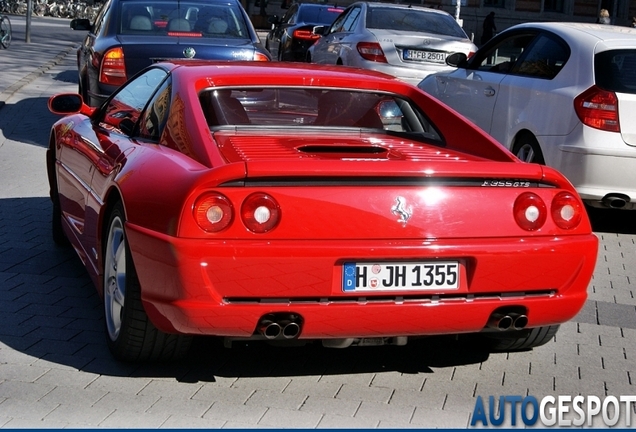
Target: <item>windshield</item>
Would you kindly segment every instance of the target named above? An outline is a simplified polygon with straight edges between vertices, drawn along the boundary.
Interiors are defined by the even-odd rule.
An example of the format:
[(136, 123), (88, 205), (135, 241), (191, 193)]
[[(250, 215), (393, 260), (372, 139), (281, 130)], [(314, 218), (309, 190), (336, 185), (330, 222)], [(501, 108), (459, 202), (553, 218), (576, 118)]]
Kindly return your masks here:
[(119, 34), (126, 35), (167, 36), (206, 37), (243, 38), (249, 37), (241, 12), (236, 3), (216, 3), (191, 1), (159, 2), (134, 2), (121, 2)]

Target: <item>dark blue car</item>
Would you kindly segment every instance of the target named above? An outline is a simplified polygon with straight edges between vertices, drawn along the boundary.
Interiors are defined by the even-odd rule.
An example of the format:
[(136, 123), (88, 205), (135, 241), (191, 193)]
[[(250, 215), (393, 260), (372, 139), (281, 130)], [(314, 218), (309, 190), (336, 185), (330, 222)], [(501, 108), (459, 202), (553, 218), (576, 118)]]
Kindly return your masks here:
[(320, 36), (313, 33), (313, 27), (319, 25), (328, 26), (337, 18), (344, 9), (333, 6), (309, 3), (293, 3), (282, 18), (274, 15), (269, 20), (273, 27), (267, 36), (266, 47), (274, 57), (280, 61), (305, 61), (306, 53), (309, 48)]
[(255, 30), (247, 14), (238, 0), (106, 0), (92, 25), (87, 19), (73, 19), (70, 26), (76, 30), (88, 30), (88, 34), (78, 50), (79, 92), (90, 106), (98, 106), (117, 88), (136, 73), (157, 60), (171, 58), (184, 58), (222, 60), (254, 60), (270, 61), (270, 54), (261, 45)]

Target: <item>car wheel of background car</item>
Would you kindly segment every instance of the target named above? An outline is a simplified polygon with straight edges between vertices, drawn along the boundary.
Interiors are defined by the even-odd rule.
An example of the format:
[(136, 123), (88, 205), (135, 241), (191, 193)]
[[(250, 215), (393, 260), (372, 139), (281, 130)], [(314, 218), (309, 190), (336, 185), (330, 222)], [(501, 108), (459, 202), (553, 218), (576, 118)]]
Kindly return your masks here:
[(487, 340), (489, 347), (492, 351), (513, 351), (526, 350), (543, 345), (550, 341), (555, 335), (559, 329), (559, 325), (541, 327), (510, 332), (498, 333), (483, 333)]
[(513, 153), (520, 159), (525, 162), (542, 164), (543, 166), (545, 163), (544, 158), (539, 144), (533, 136), (529, 134), (524, 134), (518, 137), (513, 148)]
[(122, 204), (118, 202), (109, 214), (103, 260), (104, 268), (104, 293), (105, 321), (108, 346), (114, 356), (121, 361), (176, 360), (186, 355), (192, 340), (192, 336), (167, 334), (158, 330), (150, 321), (142, 305), (140, 285), (128, 245), (124, 229), (125, 218)]

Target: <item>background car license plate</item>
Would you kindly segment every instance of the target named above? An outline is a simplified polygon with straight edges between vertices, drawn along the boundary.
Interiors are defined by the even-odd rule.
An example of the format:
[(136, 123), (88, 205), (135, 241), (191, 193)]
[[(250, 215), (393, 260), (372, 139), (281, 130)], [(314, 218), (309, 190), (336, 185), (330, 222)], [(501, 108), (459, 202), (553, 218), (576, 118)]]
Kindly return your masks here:
[(440, 52), (427, 51), (415, 50), (404, 50), (403, 55), (405, 60), (412, 60), (428, 62), (437, 63), (445, 63), (446, 59), (446, 53)]
[(345, 263), (343, 267), (343, 291), (347, 292), (356, 291), (425, 290), (458, 289), (460, 269), (458, 261), (432, 261), (428, 262), (404, 262), (382, 263)]

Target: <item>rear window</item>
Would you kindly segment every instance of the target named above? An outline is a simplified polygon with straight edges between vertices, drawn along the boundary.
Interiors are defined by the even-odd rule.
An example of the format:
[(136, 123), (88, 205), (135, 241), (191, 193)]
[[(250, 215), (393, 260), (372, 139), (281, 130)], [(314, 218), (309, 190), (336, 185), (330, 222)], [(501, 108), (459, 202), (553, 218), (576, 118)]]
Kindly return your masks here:
[(297, 21), (300, 22), (312, 23), (329, 25), (342, 13), (343, 9), (338, 8), (334, 7), (315, 7), (301, 7), (299, 11), (299, 15)]
[(122, 2), (119, 13), (120, 22), (119, 29), (119, 34), (126, 35), (167, 36), (239, 38), (245, 38), (249, 35), (241, 12), (237, 3), (186, 2), (182, 1), (166, 2), (134, 2)]
[(367, 28), (390, 30), (421, 32), (431, 33), (441, 35), (462, 38), (467, 37), (464, 31), (450, 15), (422, 10), (417, 9), (397, 8), (369, 7), (367, 13), (367, 17), (366, 24)]
[(596, 84), (603, 89), (616, 92), (636, 94), (636, 50), (628, 49), (623, 50), (614, 50), (598, 53), (595, 57), (594, 65)]
[(350, 90), (336, 90), (292, 87), (294, 88), (266, 88), (262, 89), (250, 88), (237, 88), (209, 89), (200, 93), (201, 106), (211, 129), (241, 126), (249, 126), (280, 128), (286, 129), (311, 127), (332, 128), (355, 128), (383, 130), (389, 133), (402, 133), (412, 135), (412, 139), (441, 142), (440, 136), (434, 127), (417, 107), (406, 100), (391, 94)]

